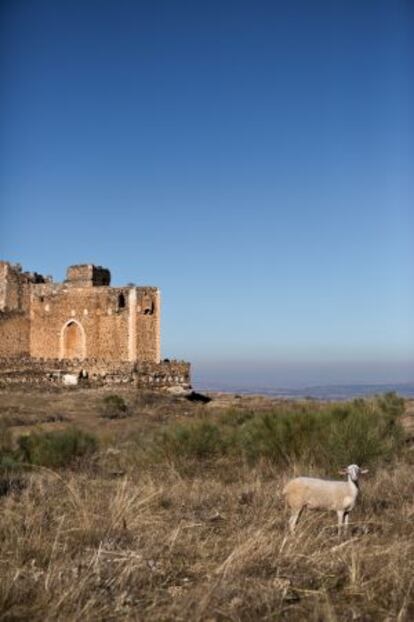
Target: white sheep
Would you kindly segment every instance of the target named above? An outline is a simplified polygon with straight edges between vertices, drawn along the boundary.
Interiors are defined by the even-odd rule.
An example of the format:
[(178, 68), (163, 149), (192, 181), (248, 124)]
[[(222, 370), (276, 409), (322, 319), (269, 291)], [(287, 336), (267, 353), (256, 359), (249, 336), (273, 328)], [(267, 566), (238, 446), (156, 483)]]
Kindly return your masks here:
[(358, 481), (359, 476), (369, 471), (353, 464), (344, 469), (339, 473), (347, 475), (347, 481), (332, 481), (307, 477), (300, 477), (290, 480), (283, 489), (283, 494), (292, 512), (289, 522), (290, 531), (293, 532), (301, 514), (304, 508), (333, 510), (337, 512), (338, 520), (338, 532), (339, 536), (344, 525), (347, 532), (349, 513), (354, 507), (359, 490)]

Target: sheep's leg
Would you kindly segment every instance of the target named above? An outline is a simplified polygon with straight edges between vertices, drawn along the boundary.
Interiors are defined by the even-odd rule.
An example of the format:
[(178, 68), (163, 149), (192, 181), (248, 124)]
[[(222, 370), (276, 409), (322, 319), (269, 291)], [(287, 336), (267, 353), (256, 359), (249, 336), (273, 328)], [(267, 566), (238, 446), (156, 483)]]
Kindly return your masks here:
[(346, 512), (345, 514), (344, 521), (344, 528), (345, 536), (348, 532), (349, 514), (349, 512)]
[(296, 525), (300, 517), (302, 510), (302, 508), (292, 514), (289, 520), (289, 524), (290, 532), (293, 533)]
[(341, 536), (342, 530), (342, 529), (344, 522), (345, 512), (343, 511), (337, 511), (338, 521), (338, 536)]

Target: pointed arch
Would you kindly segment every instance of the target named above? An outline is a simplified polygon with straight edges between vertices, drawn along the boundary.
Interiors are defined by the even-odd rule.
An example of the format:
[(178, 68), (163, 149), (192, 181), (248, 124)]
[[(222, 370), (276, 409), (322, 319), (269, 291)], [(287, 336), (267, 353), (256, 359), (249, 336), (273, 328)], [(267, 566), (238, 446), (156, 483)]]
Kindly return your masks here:
[(86, 358), (86, 341), (84, 328), (78, 320), (70, 319), (62, 327), (60, 335), (60, 359), (79, 359), (81, 360)]

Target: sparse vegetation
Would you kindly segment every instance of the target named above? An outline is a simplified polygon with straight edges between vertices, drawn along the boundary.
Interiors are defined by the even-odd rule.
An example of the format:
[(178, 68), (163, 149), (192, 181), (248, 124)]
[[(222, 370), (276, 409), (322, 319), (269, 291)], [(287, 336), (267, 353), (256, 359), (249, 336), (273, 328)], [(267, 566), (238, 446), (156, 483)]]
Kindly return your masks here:
[(104, 397), (102, 401), (102, 417), (106, 418), (111, 419), (123, 418), (127, 416), (128, 412), (128, 408), (126, 403), (123, 397), (119, 395), (115, 394), (111, 394)]
[(12, 435), (6, 419), (0, 419), (0, 481), (7, 481), (9, 472), (16, 469), (16, 460), (13, 445)]
[(190, 458), (203, 459), (212, 458), (225, 452), (227, 440), (223, 431), (217, 424), (209, 420), (202, 420), (198, 421), (168, 427), (157, 435), (154, 440), (154, 448), (161, 455), (168, 460), (173, 460), (176, 458)]
[[(102, 393), (68, 393), (58, 397), (46, 396), (40, 418), (44, 422), (48, 402), (55, 413), (57, 406), (74, 419), (76, 398), (83, 415), (76, 418), (78, 441), (55, 441), (73, 435), (73, 422), (59, 421), (44, 423), (27, 430), (25, 457), (35, 464), (47, 462), (49, 469), (35, 467), (24, 472), (24, 485), (6, 485), (0, 498), (0, 620), (77, 620), (222, 621), (285, 620), (344, 621), (352, 620), (409, 622), (414, 616), (414, 480), (412, 476), (412, 450), (401, 442), (400, 413), (403, 405), (395, 395), (343, 404), (254, 402), (243, 398), (230, 408), (203, 407), (163, 396), (147, 400), (124, 394), (132, 416), (121, 420), (101, 418)], [(280, 492), (287, 478), (302, 469), (332, 477), (339, 462), (350, 462), (358, 457), (370, 463), (370, 473), (361, 484), (361, 496), (352, 514), (349, 539), (339, 540), (336, 534), (336, 517), (323, 513), (306, 513), (294, 537), (287, 536), (287, 515)], [(0, 428), (0, 452), (3, 457), (22, 450), (22, 426)], [(78, 470), (53, 461), (58, 446), (88, 447)], [(99, 445), (80, 440), (81, 434), (99, 436)], [(64, 407), (53, 400), (68, 400)], [(22, 407), (18, 417), (26, 417)]]
[(21, 458), (23, 463), (52, 468), (57, 468), (72, 465), (80, 460), (91, 456), (97, 449), (97, 439), (91, 434), (75, 428), (68, 428), (67, 430), (39, 433), (33, 433), (28, 435), (20, 436), (18, 440), (18, 454)]
[(347, 403), (315, 408), (313, 404), (286, 403), (267, 412), (255, 412), (235, 409), (226, 410), (219, 418), (213, 414), (183, 423), (173, 424), (163, 429), (153, 441), (158, 454), (170, 460), (185, 458), (204, 459), (224, 455), (240, 456), (252, 463), (265, 459), (285, 468), (300, 464), (309, 468), (330, 468), (353, 463), (369, 465), (379, 460), (384, 462), (392, 458), (401, 446), (403, 435), (399, 421), (404, 409), (404, 401), (392, 394), (370, 400), (357, 400)]

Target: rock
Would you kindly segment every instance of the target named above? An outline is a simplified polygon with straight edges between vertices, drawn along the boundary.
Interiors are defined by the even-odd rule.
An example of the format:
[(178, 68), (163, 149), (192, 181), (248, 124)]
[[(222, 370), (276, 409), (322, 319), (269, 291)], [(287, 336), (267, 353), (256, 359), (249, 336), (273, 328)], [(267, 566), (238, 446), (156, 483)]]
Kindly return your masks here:
[(74, 386), (78, 385), (79, 379), (79, 378), (77, 374), (64, 374), (62, 377), (62, 381), (65, 386)]
[(187, 397), (191, 394), (191, 390), (189, 390), (179, 385), (174, 385), (172, 386), (167, 388), (166, 391), (171, 394), (173, 395)]
[(186, 398), (190, 401), (198, 402), (203, 403), (208, 403), (212, 401), (212, 398), (210, 397), (194, 391), (190, 391), (186, 396)]

